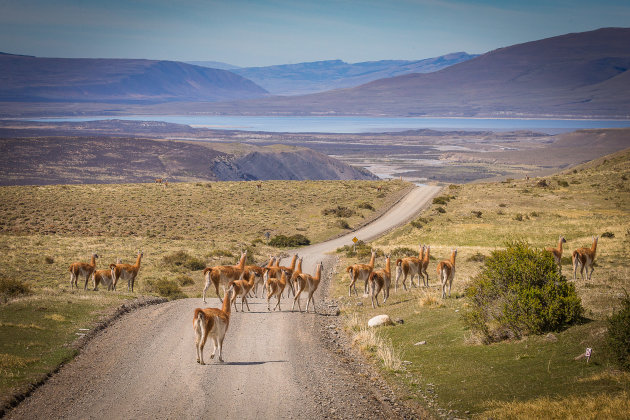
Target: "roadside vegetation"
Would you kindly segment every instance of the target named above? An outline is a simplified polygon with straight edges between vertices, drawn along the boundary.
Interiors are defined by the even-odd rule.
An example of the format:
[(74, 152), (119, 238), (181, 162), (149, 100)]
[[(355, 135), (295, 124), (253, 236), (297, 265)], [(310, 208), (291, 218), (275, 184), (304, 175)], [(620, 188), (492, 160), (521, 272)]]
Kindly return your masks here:
[[(248, 250), (248, 264), (266, 262), (271, 254), (286, 257), (285, 246), (296, 245), (292, 240), (319, 242), (343, 232), (334, 215), (322, 216), (321, 209), (339, 205), (354, 211), (347, 219), (354, 225), (364, 224), (403, 194), (410, 184), (397, 181), (267, 181), (258, 189), (256, 182), (171, 183), (167, 186), (156, 184), (119, 184), (0, 187), (0, 250), (3, 255), (0, 272), (0, 411), (15, 392), (23, 392), (76, 353), (71, 343), (95, 325), (99, 318), (124, 302), (143, 294), (158, 295), (173, 299), (184, 297), (200, 297), (204, 283), (202, 271), (206, 265), (236, 264), (242, 250)], [(76, 261), (88, 262), (92, 253), (98, 253), (97, 269), (105, 268), (119, 257), (126, 263), (134, 264), (138, 249), (144, 252), (136, 284), (136, 293), (128, 293), (126, 284), (119, 283), (116, 292), (109, 292), (101, 286), (95, 293), (90, 279), (87, 292), (83, 290), (84, 279), (79, 279), (79, 289), (70, 290), (69, 264)], [(270, 240), (279, 237), (291, 240), (273, 245)]]
[[(444, 416), (494, 418), (626, 418), (630, 408), (630, 373), (623, 368), (628, 356), (628, 306), (627, 293), (630, 289), (630, 271), (626, 262), (630, 249), (630, 151), (625, 151), (546, 177), (481, 184), (451, 185), (414, 221), (357, 250), (339, 250), (340, 263), (331, 292), (340, 301), (348, 332), (358, 337), (370, 317), (383, 313), (403, 322), (374, 331), (385, 351), (356, 343), (378, 364), (392, 381), (403, 385), (402, 397), (416, 400)], [(348, 297), (348, 277), (344, 267), (357, 262), (368, 263), (370, 248), (376, 248), (379, 255), (400, 251), (404, 254), (417, 256), (419, 244), (431, 245), (431, 258), (428, 270), (430, 287), (394, 291), (394, 284), (387, 304), (372, 310), (369, 297), (361, 296), (363, 284), (357, 285), (359, 296)], [(516, 304), (506, 317), (485, 318), (504, 304), (510, 304), (507, 283), (500, 283), (501, 264), (517, 260), (505, 257), (507, 253), (531, 255), (524, 272), (547, 271), (555, 281), (542, 287), (548, 295), (525, 287), (526, 305)], [(572, 279), (571, 252), (580, 247), (590, 247), (594, 236), (600, 236), (592, 280)], [(448, 258), (454, 248), (458, 249), (452, 298), (442, 299), (436, 272), (437, 262)], [(541, 250), (557, 246), (560, 235), (565, 237), (561, 276)], [(475, 302), (472, 295), (482, 282), (487, 287), (486, 302)], [(564, 305), (541, 308), (536, 307), (548, 297), (559, 298)], [(529, 315), (554, 315), (549, 319), (562, 320), (556, 324)], [(378, 354), (396, 354), (400, 362), (393, 363)], [(384, 256), (376, 259), (376, 268), (383, 268)], [(587, 347), (593, 349), (590, 359), (584, 356)], [(392, 284), (395, 280), (395, 264), (392, 258)], [(488, 298), (502, 295), (500, 301)], [(537, 283), (532, 276), (526, 280)]]

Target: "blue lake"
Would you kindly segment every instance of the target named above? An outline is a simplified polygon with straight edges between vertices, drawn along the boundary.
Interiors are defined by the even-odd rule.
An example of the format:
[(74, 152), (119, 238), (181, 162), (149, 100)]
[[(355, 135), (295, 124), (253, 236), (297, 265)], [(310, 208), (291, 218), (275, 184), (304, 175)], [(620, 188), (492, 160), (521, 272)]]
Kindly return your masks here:
[[(138, 115), (136, 116), (113, 117), (117, 119), (128, 120), (161, 121), (215, 129), (276, 132), (361, 133), (392, 132), (416, 129), (455, 130), (475, 131), (479, 130), (496, 131), (529, 130), (553, 134), (573, 131), (586, 128), (611, 128), (630, 127), (630, 120), (514, 119), (455, 118), (369, 117), (342, 117), (236, 116), (192, 116), (184, 115), (160, 116)], [(110, 116), (105, 117), (57, 118), (34, 119), (30, 121), (88, 121), (114, 119)]]

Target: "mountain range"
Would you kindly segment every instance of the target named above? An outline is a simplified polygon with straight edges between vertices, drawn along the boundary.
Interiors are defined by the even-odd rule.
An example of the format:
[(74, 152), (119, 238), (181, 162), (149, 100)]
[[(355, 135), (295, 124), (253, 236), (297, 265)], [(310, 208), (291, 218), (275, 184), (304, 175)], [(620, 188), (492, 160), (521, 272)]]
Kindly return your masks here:
[[(79, 59), (45, 58), (0, 54), (0, 116), (17, 116), (86, 114), (95, 115), (155, 114), (303, 115), (433, 116), (450, 117), (630, 118), (630, 28), (603, 28), (594, 31), (568, 34), (501, 48), (473, 58), (465, 53), (458, 53), (433, 59), (410, 62), (401, 60), (348, 64), (338, 60), (256, 68), (238, 68), (228, 71), (169, 61), (117, 59)], [(268, 92), (289, 94), (348, 85), (354, 86), (305, 95), (273, 96)], [(428, 73), (418, 73), (443, 66), (447, 67)]]
[(301, 96), (285, 97), (270, 97), (258, 100), (219, 104), (206, 108), (206, 112), (279, 115), (352, 115), (500, 117), (585, 117), (630, 118), (630, 28), (604, 28), (594, 31), (564, 35), (498, 49), (436, 72), (425, 74), (411, 74), (374, 81), (357, 87)]
[[(331, 60), (259, 67), (231, 68), (227, 69), (254, 82), (274, 95), (296, 95), (327, 91), (328, 90), (358, 86), (376, 80), (414, 73), (427, 73), (437, 71), (447, 67), (477, 57), (463, 52), (458, 52), (437, 57), (414, 61), (404, 60), (387, 60), (353, 63), (347, 63), (341, 60)], [(215, 66), (216, 62), (191, 62), (196, 64), (210, 67)]]
[(0, 101), (17, 102), (94, 102), (137, 103), (177, 101), (212, 101), (240, 99), (258, 97), (268, 95), (265, 90), (251, 81), (228, 71), (197, 66), (180, 62), (132, 59), (89, 59), (47, 58), (8, 54), (0, 54)]

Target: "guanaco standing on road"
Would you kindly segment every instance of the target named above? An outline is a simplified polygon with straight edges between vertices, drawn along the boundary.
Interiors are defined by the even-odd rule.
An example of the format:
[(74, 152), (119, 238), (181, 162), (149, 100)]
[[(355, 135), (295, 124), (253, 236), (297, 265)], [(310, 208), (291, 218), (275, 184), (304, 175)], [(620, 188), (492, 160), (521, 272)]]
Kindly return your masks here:
[(217, 348), (219, 352), (218, 361), (223, 363), (222, 353), (223, 341), (229, 325), (231, 306), (229, 294), (232, 290), (228, 288), (225, 292), (221, 309), (215, 308), (196, 308), (194, 312), (193, 321), (193, 325), (195, 336), (195, 344), (197, 355), (197, 364), (205, 365), (203, 358), (203, 351), (208, 335), (213, 339), (214, 348), (210, 358), (214, 358)]
[(222, 301), (219, 291), (219, 285), (223, 286), (224, 290), (227, 289), (227, 284), (231, 281), (239, 279), (244, 269), (247, 252), (246, 249), (241, 255), (238, 265), (206, 267), (203, 272), (205, 279), (205, 284), (203, 292), (203, 302), (206, 303), (206, 293), (211, 283), (213, 284), (218, 298)]
[[(317, 313), (314, 300), (314, 294), (318, 287), (321, 281), (321, 273), (323, 264), (321, 261), (317, 266), (315, 275), (313, 276), (306, 273), (300, 273), (296, 276), (297, 292), (294, 299), (292, 311), (297, 301), (299, 310), (301, 313), (300, 297), (301, 293), (305, 290), (308, 294), (306, 309), (307, 314), (308, 312), (309, 303), (312, 302), (314, 313)], [(301, 270), (301, 263), (300, 268)]]

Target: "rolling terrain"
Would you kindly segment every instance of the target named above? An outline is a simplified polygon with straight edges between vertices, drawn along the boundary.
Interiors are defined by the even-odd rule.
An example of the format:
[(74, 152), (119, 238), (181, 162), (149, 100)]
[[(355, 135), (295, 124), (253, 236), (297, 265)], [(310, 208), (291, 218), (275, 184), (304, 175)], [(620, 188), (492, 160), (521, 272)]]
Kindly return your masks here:
[(212, 101), (242, 99), (264, 96), (268, 93), (256, 84), (242, 77), (228, 71), (195, 66), (179, 62), (132, 59), (82, 59), (48, 58), (7, 54), (0, 54), (0, 101), (12, 103), (89, 102), (116, 103), (150, 103), (174, 101)]
[(274, 95), (300, 95), (357, 86), (379, 79), (387, 78), (414, 73), (430, 73), (470, 59), (476, 57), (461, 51), (443, 56), (412, 61), (408, 60), (386, 60), (369, 62), (349, 63), (339, 60), (320, 61), (305, 63), (279, 65), (263, 67), (253, 67), (229, 69), (235, 73), (253, 81)]
[(215, 104), (203, 108), (207, 112), (271, 115), (387, 115), (410, 116), (567, 117), (628, 118), (630, 112), (630, 28), (604, 28), (595, 31), (576, 33), (501, 48), (433, 73), (423, 74), (412, 74), (374, 81), (358, 87), (302, 96), (283, 98), (270, 98), (245, 102)]

